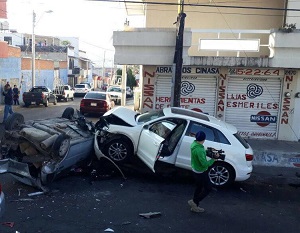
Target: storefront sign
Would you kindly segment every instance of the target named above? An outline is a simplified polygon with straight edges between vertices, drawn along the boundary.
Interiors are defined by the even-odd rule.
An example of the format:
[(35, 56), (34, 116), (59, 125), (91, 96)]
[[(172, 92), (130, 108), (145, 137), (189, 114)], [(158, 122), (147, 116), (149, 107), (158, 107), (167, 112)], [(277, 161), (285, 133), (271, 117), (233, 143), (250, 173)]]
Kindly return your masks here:
[[(183, 66), (182, 71), (183, 74), (219, 74), (219, 68), (213, 67), (187, 67)], [(172, 74), (172, 67), (170, 66), (158, 66), (156, 69), (156, 74)]]

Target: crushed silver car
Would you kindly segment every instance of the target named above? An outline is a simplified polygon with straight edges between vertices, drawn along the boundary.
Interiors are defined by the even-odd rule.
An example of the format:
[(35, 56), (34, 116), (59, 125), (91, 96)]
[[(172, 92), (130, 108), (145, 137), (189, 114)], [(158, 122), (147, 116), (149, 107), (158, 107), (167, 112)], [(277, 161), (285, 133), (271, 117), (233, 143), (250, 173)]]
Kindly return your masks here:
[[(95, 124), (86, 120), (78, 111), (75, 115), (73, 108), (67, 107), (61, 117), (42, 120), (36, 120), (24, 121), (23, 115), (16, 113), (12, 114), (6, 121), (2, 129), (0, 129), (0, 143), (1, 147), (0, 156), (0, 174), (9, 173), (15, 178), (23, 183), (43, 189), (46, 189), (46, 185), (65, 172), (77, 167), (83, 163), (88, 164), (95, 158), (94, 147), (97, 148), (97, 144), (101, 139), (102, 133), (97, 128), (105, 128), (105, 122), (103, 123), (101, 119)], [(97, 158), (100, 159), (104, 155), (100, 152), (96, 152)], [(93, 140), (99, 136), (99, 140)], [(94, 141), (97, 141), (95, 146)]]

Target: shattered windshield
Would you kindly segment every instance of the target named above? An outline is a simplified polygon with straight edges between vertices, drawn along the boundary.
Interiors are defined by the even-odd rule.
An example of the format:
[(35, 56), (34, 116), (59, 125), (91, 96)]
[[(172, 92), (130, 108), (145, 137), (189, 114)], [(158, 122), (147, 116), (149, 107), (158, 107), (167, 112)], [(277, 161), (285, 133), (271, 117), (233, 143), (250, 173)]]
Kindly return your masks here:
[(139, 123), (143, 123), (147, 122), (151, 120), (153, 120), (160, 117), (165, 116), (163, 112), (163, 110), (155, 110), (157, 111), (153, 111), (147, 112), (138, 116), (137, 121)]

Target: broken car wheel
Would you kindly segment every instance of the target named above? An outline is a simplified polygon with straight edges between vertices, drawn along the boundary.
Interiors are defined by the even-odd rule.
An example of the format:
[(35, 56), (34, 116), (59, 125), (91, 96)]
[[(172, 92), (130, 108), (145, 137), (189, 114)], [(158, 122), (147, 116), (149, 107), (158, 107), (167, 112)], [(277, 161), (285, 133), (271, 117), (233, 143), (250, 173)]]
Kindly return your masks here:
[(71, 119), (73, 118), (74, 114), (74, 109), (71, 107), (67, 107), (64, 111), (62, 115), (62, 118)]
[(55, 155), (61, 157), (61, 158), (65, 156), (69, 149), (70, 145), (70, 139), (67, 135), (63, 134), (60, 134), (56, 139), (52, 146), (52, 151), (54, 154)]
[(10, 130), (17, 129), (20, 125), (24, 124), (24, 116), (22, 114), (18, 113), (14, 113), (10, 115), (5, 121), (5, 128), (6, 130)]

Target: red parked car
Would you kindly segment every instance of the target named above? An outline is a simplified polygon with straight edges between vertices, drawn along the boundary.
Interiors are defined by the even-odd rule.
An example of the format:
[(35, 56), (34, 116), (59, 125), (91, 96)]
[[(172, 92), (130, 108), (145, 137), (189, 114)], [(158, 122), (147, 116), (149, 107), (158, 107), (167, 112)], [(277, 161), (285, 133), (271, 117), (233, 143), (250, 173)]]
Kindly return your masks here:
[(112, 98), (110, 96), (107, 92), (91, 91), (84, 96), (80, 103), (80, 113), (83, 115), (87, 113), (93, 114), (97, 114), (102, 115), (114, 107), (115, 105), (114, 101), (110, 99)]

